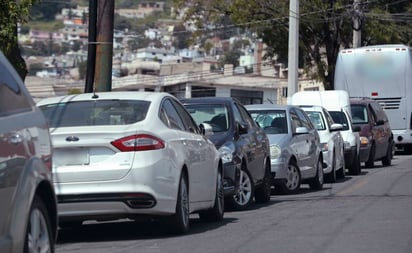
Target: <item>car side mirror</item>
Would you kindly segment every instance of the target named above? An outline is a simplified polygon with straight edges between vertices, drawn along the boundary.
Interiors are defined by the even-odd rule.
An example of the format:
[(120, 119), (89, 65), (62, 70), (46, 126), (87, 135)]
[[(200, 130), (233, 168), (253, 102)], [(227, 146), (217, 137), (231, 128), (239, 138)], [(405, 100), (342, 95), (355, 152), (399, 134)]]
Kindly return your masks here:
[(384, 125), (385, 121), (383, 120), (378, 120), (376, 123), (377, 126)]
[(308, 134), (309, 132), (309, 130), (305, 127), (297, 127), (294, 134), (297, 135), (304, 134)]
[(238, 134), (240, 135), (248, 133), (248, 129), (249, 129), (247, 124), (246, 123), (242, 123), (238, 122), (236, 124), (237, 128), (236, 126)]
[(213, 129), (211, 125), (207, 123), (202, 123), (199, 125), (200, 131), (201, 129), (201, 134), (206, 137), (212, 136), (213, 134)]
[(343, 130), (343, 125), (341, 124), (335, 123), (331, 125), (331, 131), (339, 131)]

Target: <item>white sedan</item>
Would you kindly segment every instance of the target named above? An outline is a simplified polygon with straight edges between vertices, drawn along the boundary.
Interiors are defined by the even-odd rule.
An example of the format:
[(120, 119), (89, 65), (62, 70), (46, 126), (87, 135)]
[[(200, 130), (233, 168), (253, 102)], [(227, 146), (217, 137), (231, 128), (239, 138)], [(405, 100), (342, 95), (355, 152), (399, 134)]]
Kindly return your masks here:
[(114, 92), (90, 93), (49, 98), (43, 100), (38, 103), (49, 122), (53, 147), (53, 178), (58, 201), (58, 213), (61, 227), (79, 225), (86, 220), (102, 220), (128, 218), (133, 219), (145, 216), (165, 217), (171, 224), (174, 232), (185, 233), (189, 228), (189, 213), (198, 213), (201, 219), (213, 221), (223, 220), (224, 206), (222, 164), (219, 153), (207, 137), (212, 128), (206, 124), (197, 126), (191, 116), (176, 98), (166, 93), (142, 92), (126, 92)]

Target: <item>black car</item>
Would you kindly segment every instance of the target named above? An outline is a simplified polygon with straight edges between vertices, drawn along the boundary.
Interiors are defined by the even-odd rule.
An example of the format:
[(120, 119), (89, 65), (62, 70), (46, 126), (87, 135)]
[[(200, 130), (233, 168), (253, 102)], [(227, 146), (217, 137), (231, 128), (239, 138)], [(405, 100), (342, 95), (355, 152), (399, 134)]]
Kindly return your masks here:
[(260, 129), (242, 104), (235, 99), (230, 97), (202, 97), (200, 98), (182, 99), (183, 103), (197, 123), (207, 123), (212, 126), (214, 134), (210, 138), (221, 154), (222, 160), (224, 163), (224, 181), (225, 197), (227, 205), (236, 210), (245, 210), (252, 202), (254, 198), (257, 203), (269, 202), (270, 198), (271, 186), (270, 152), (268, 139), (265, 133)]

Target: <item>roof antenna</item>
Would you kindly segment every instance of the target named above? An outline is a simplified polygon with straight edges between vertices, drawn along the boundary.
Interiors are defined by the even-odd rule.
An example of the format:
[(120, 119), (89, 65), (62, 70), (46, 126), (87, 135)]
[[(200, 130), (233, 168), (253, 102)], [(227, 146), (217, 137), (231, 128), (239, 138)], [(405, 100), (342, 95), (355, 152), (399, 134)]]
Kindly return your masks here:
[(92, 99), (96, 99), (100, 97), (96, 94), (95, 87), (93, 90), (93, 94)]

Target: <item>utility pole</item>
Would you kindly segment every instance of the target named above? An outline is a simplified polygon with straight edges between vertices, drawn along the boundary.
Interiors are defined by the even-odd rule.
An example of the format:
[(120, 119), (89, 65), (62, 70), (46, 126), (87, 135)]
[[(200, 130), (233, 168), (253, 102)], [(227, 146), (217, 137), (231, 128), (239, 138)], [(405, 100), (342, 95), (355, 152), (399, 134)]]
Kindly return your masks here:
[(353, 22), (352, 26), (353, 30), (353, 48), (357, 48), (361, 46), (361, 39), (362, 19), (362, 13), (361, 0), (354, 0), (353, 7), (353, 18), (352, 16)]
[(114, 0), (98, 0), (97, 11), (97, 37), (96, 52), (95, 83), (95, 91), (111, 91), (112, 86), (112, 82), (111, 78), (112, 74), (113, 40), (114, 18)]
[(290, 0), (289, 19), (289, 35), (288, 58), (288, 90), (287, 94), (289, 99), (298, 89), (298, 70), (299, 48), (299, 0)]
[(89, 93), (93, 92), (94, 88), (95, 67), (96, 65), (96, 35), (97, 13), (97, 0), (89, 0), (89, 9), (88, 40), (88, 44), (87, 65), (86, 80), (84, 93)]

